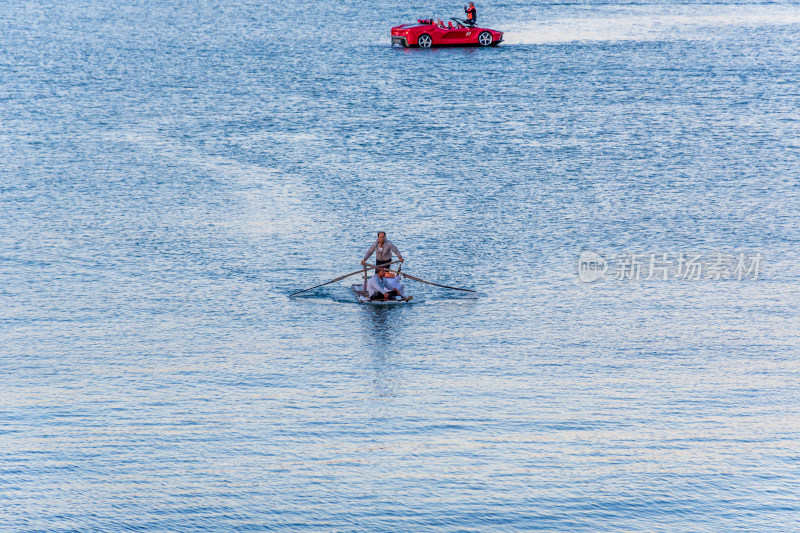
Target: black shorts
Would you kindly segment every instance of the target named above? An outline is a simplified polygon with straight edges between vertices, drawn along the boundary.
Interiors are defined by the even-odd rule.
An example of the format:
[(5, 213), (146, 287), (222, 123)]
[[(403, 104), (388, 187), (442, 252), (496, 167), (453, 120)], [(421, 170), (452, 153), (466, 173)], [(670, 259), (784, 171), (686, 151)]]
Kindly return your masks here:
[[(379, 292), (375, 292), (370, 298), (370, 300), (382, 300), (384, 299), (384, 295)], [(399, 296), (399, 294), (396, 290), (392, 289), (388, 294), (389, 298), (391, 299), (395, 297)]]

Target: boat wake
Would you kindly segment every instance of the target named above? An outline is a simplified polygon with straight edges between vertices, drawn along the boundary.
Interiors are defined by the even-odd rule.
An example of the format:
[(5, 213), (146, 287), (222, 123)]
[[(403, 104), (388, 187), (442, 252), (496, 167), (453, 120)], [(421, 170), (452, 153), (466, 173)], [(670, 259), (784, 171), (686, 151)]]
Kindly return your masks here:
[(742, 27), (787, 26), (800, 25), (800, 7), (796, 6), (742, 6), (683, 6), (670, 13), (656, 13), (640, 11), (628, 11), (623, 14), (601, 14), (592, 16), (525, 22), (515, 21), (500, 26), (505, 30), (505, 44), (553, 44), (573, 42), (696, 40), (713, 40), (716, 34), (713, 30), (731, 26)]

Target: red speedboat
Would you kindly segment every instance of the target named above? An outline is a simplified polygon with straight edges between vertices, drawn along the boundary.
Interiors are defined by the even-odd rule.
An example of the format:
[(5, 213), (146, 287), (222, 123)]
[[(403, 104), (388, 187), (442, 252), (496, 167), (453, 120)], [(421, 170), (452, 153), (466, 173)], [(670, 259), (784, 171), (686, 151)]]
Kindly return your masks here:
[(392, 45), (397, 44), (407, 47), (429, 48), (433, 46), (495, 46), (503, 40), (503, 33), (495, 30), (470, 25), (461, 19), (454, 18), (447, 22), (430, 19), (420, 19), (414, 24), (405, 24), (391, 28)]

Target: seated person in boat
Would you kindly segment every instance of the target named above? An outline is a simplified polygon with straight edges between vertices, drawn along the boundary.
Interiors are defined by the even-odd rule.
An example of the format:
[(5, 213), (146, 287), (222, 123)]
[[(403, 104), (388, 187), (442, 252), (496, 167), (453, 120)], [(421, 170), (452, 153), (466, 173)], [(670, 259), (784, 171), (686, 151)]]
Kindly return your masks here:
[(366, 287), (370, 300), (385, 300), (394, 299), (397, 297), (403, 298), (405, 297), (403, 284), (396, 279), (388, 278), (385, 268), (378, 267), (375, 274), (367, 281)]
[(404, 287), (404, 283), (400, 281), (401, 275), (386, 271), (383, 280), (384, 285), (388, 288), (397, 292), (401, 298), (406, 298)]
[(397, 256), (399, 261), (403, 262), (404, 261), (399, 251), (394, 244), (386, 239), (386, 232), (380, 231), (377, 236), (377, 240), (370, 247), (361, 262), (363, 266), (374, 252), (376, 256), (376, 266), (388, 266), (392, 261), (392, 252)]

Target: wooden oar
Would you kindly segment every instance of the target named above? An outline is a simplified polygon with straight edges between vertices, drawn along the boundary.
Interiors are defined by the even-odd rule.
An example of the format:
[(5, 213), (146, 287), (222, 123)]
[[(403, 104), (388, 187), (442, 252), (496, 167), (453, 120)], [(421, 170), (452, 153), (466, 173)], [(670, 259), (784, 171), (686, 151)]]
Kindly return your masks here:
[[(345, 275), (336, 278), (327, 282), (305, 289), (296, 292), (289, 295), (290, 297), (325, 285), (333, 283), (339, 281), (356, 274), (363, 272), (367, 270), (371, 270), (377, 268), (373, 265), (366, 265), (367, 268), (363, 268)], [(392, 264), (400, 261), (395, 261), (389, 264)]]
[(475, 293), (478, 291), (467, 289), (454, 287), (435, 283), (427, 281), (417, 277), (410, 275), (407, 272), (402, 274), (404, 277), (420, 282), (428, 284), (435, 286), (449, 289)]
[[(384, 268), (388, 265), (390, 265), (398, 263), (402, 263), (402, 261), (398, 260), (396, 260), (389, 263), (384, 263), (386, 264), (382, 265)], [(365, 264), (366, 267), (370, 267), (370, 269), (374, 269), (378, 267), (377, 266), (372, 264), (366, 263)], [(389, 271), (388, 267), (386, 270)]]

